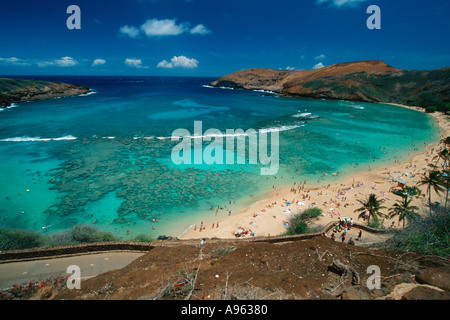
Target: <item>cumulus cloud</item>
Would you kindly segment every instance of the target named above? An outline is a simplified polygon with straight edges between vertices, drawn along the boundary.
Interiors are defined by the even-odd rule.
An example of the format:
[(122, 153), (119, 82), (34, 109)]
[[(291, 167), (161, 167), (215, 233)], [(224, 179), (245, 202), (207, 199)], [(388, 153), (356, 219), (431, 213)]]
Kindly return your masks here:
[(321, 62), (317, 63), (313, 68), (314, 69), (319, 69), (325, 67), (323, 63)]
[(124, 62), (127, 66), (140, 69), (141, 68), (149, 68), (145, 66), (142, 63), (141, 59), (137, 59), (127, 58)]
[(321, 54), (317, 56), (314, 58), (317, 60), (325, 59), (326, 56), (323, 54)]
[(165, 60), (162, 61), (157, 64), (157, 68), (170, 68), (168, 69), (177, 68), (197, 68), (199, 63), (197, 59), (191, 59), (184, 56), (174, 56), (169, 62)]
[(100, 66), (105, 64), (106, 62), (106, 60), (102, 59), (95, 59), (93, 62), (92, 66), (94, 67), (95, 66)]
[(295, 67), (288, 66), (284, 69), (290, 71), (296, 70), (295, 69)]
[(211, 31), (204, 26), (203, 24), (199, 24), (191, 29), (190, 32), (192, 34), (198, 34), (203, 35), (211, 33), (213, 31)]
[(4, 58), (0, 57), (0, 64), (8, 65), (23, 66), (27, 66), (31, 64), (23, 60), (16, 57)]
[(148, 37), (155, 36), (163, 36), (178, 35), (185, 32), (188, 27), (187, 23), (176, 24), (176, 19), (166, 19), (160, 20), (156, 19), (152, 19), (147, 21), (141, 25), (141, 29)]
[(124, 25), (126, 26), (122, 26), (119, 30), (119, 33), (125, 35), (127, 35), (132, 38), (136, 38), (139, 37), (140, 33), (140, 30), (137, 28), (133, 26), (132, 26)]
[(37, 63), (38, 66), (41, 67), (53, 66), (64, 67), (71, 67), (77, 65), (78, 65), (78, 61), (77, 61), (71, 57), (67, 56), (66, 57), (62, 57), (62, 58), (49, 61), (42, 61)]
[(211, 33), (212, 31), (202, 24), (199, 24), (192, 28), (190, 28), (191, 23), (187, 22), (178, 23), (176, 19), (161, 19), (161, 20), (154, 18), (146, 21), (139, 27), (130, 26), (126, 25), (121, 27), (119, 31), (121, 35), (126, 35), (132, 38), (138, 38), (140, 34), (144, 34), (149, 37), (176, 36), (185, 33), (200, 35), (205, 35)]
[(67, 57), (63, 57), (62, 58), (55, 61), (55, 64), (62, 67), (69, 67), (74, 66), (78, 64), (78, 62), (71, 57)]
[(344, 6), (350, 7), (354, 7), (360, 4), (360, 3), (368, 1), (369, 0), (317, 0), (316, 3), (317, 4), (319, 5), (328, 3), (330, 5), (337, 7), (346, 7)]

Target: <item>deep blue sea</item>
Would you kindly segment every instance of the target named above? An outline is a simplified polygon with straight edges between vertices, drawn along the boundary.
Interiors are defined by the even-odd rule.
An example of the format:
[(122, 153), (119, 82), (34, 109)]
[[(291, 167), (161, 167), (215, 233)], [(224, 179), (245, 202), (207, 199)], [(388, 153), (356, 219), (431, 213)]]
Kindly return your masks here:
[[(86, 85), (92, 89), (92, 94), (73, 97), (21, 103), (0, 111), (0, 227), (17, 228), (53, 232), (81, 223), (93, 224), (128, 240), (139, 234), (179, 236), (189, 225), (214, 216), (218, 206), (217, 220), (260, 200), (273, 185), (291, 185), (295, 182), (324, 183), (335, 181), (344, 175), (406, 158), (410, 153), (422, 150), (426, 144), (437, 140), (439, 132), (432, 119), (423, 113), (396, 106), (355, 102), (285, 98), (272, 93), (208, 87), (213, 78), (163, 77), (27, 77)], [(183, 129), (194, 134), (194, 121), (201, 121), (203, 131), (213, 128), (222, 131), (225, 142), (226, 129), (254, 129), (259, 132), (266, 132), (268, 137), (275, 131), (279, 134), (279, 168), (276, 175), (261, 175), (261, 163), (249, 164), (249, 150), (241, 152), (223, 144), (223, 156), (235, 159), (233, 164), (175, 164), (170, 155), (178, 142), (169, 139), (175, 129)], [(204, 141), (201, 150), (205, 150), (210, 142)]]

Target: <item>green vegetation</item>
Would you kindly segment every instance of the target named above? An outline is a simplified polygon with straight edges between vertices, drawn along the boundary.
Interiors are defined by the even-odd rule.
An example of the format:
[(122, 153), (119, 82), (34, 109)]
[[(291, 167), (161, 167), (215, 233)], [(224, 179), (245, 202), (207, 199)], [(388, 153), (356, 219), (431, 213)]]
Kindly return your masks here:
[(303, 87), (308, 88), (310, 88), (311, 91), (314, 91), (318, 89), (323, 87), (325, 85), (324, 81), (317, 79), (318, 80), (313, 80), (304, 84), (303, 83)]
[[(415, 212), (419, 209), (411, 205), (412, 197), (421, 197), (420, 190), (416, 187), (409, 187), (405, 186), (400, 190), (392, 193), (403, 198), (390, 209), (391, 216), (399, 215), (399, 222), (403, 221), (403, 230), (395, 234), (393, 238), (387, 242), (386, 247), (388, 249), (403, 251), (411, 251), (419, 254), (440, 256), (446, 259), (450, 258), (450, 250), (449, 248), (450, 210), (447, 205), (450, 186), (449, 179), (450, 153), (450, 136), (441, 141), (442, 145), (440, 152), (435, 158), (434, 169), (425, 174), (417, 184), (427, 186), (427, 192), (429, 208), (429, 212), (424, 212), (421, 216)], [(438, 203), (431, 204), (431, 191), (433, 190), (437, 193), (443, 192), (446, 188), (446, 200), (444, 206)], [(409, 222), (406, 228), (405, 221)], [(440, 160), (442, 165), (438, 166)]]
[(370, 225), (370, 220), (372, 217), (374, 221), (378, 221), (379, 216), (384, 217), (385, 215), (380, 212), (380, 210), (385, 208), (382, 204), (382, 200), (379, 200), (377, 196), (374, 194), (370, 194), (367, 198), (366, 200), (359, 200), (362, 206), (354, 211), (354, 212), (358, 213), (359, 212), (360, 213), (358, 217), (359, 218), (363, 218), (364, 220), (366, 216), (366, 212), (368, 212), (369, 213), (368, 218), (368, 225)]
[(301, 213), (292, 216), (289, 222), (289, 227), (285, 235), (290, 235), (303, 234), (311, 231), (310, 225), (312, 221), (318, 219), (322, 212), (321, 208), (313, 207), (315, 208), (310, 208)]
[(402, 199), (401, 200), (397, 200), (396, 202), (390, 210), (389, 213), (390, 213), (390, 217), (398, 216), (399, 218), (399, 224), (402, 220), (403, 224), (403, 229), (405, 226), (406, 220), (410, 221), (414, 219), (417, 215), (417, 212), (416, 212), (419, 208), (416, 206), (411, 205), (411, 203), (413, 199), (409, 197), (402, 197)]
[(42, 246), (44, 236), (38, 233), (33, 231), (23, 230), (14, 229), (0, 228), (0, 251), (9, 250), (13, 250), (33, 248)]
[[(102, 230), (94, 226), (83, 224), (78, 224), (69, 229), (49, 234), (43, 234), (39, 232), (26, 230), (16, 229), (0, 228), (0, 251), (11, 250), (17, 250), (41, 247), (47, 248), (60, 246), (75, 245), (85, 243), (117, 241), (122, 240), (113, 234)], [(130, 241), (147, 242), (151, 242), (152, 240), (149, 236), (143, 235), (139, 235)]]
[(442, 186), (443, 186), (442, 173), (437, 170), (433, 170), (428, 172), (428, 175), (424, 174), (423, 178), (419, 182), (420, 185), (427, 185), (427, 193), (429, 202), (430, 210), (430, 214), (431, 212), (431, 189), (432, 189), (437, 193), (439, 193), (444, 190)]
[(19, 89), (34, 87), (35, 88), (41, 89), (51, 84), (50, 82), (41, 80), (36, 80), (18, 79), (0, 78), (0, 93), (6, 93)]
[(408, 251), (426, 255), (436, 255), (447, 259), (450, 258), (450, 240), (449, 236), (450, 220), (450, 209), (439, 206), (431, 213), (426, 212), (422, 215), (418, 215), (409, 221), (409, 225), (398, 233), (395, 234), (391, 240), (387, 242), (386, 247), (388, 249), (403, 251)]

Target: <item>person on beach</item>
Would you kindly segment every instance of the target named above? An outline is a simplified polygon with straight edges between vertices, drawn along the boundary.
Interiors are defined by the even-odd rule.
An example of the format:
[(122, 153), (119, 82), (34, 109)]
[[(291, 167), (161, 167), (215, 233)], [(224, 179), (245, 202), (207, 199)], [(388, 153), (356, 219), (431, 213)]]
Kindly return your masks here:
[(345, 242), (346, 233), (344, 231), (341, 235), (341, 238), (342, 242)]
[(362, 230), (360, 230), (358, 235), (357, 240), (361, 241), (362, 235)]
[(351, 237), (348, 242), (348, 244), (352, 245), (356, 245), (355, 244), (353, 240), (352, 237)]

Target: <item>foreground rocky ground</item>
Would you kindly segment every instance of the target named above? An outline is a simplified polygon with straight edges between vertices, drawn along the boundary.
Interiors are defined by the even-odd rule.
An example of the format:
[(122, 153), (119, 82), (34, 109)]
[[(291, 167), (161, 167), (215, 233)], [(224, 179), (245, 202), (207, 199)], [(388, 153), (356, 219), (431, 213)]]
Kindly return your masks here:
[[(170, 300), (175, 299), (206, 300), (239, 299), (326, 299), (363, 300), (382, 299), (394, 300), (405, 299), (422, 299), (445, 300), (450, 299), (450, 280), (449, 261), (441, 258), (421, 256), (403, 252), (391, 252), (350, 245), (319, 236), (311, 239), (276, 243), (236, 241), (209, 241), (203, 245), (195, 244), (166, 243), (153, 249), (122, 269), (110, 271), (90, 279), (82, 281), (80, 290), (69, 290), (65, 285), (54, 291), (44, 288), (37, 293), (35, 299), (82, 299), (86, 300), (119, 299), (159, 299)], [(380, 287), (370, 290), (367, 285), (376, 284), (373, 271), (368, 270), (368, 266), (377, 266), (380, 270)]]

